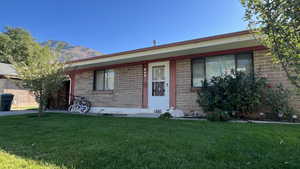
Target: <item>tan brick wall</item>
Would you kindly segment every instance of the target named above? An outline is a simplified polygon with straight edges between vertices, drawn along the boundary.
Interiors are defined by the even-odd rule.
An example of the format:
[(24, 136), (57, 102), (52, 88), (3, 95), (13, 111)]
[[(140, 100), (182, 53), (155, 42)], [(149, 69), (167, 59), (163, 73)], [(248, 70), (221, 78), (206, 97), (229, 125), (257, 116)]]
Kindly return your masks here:
[(197, 97), (197, 93), (196, 92), (191, 90), (191, 59), (186, 59), (182, 60), (177, 60), (176, 63), (176, 108), (183, 110), (186, 114), (189, 114), (194, 111), (198, 111), (202, 112), (201, 108), (200, 108), (196, 102)]
[[(177, 108), (181, 109), (188, 113), (192, 111), (196, 111), (201, 110), (196, 102), (197, 97), (197, 93), (191, 90), (191, 59), (186, 59), (184, 60), (177, 60), (176, 65), (176, 81), (177, 85), (176, 94), (177, 98), (176, 99)], [(259, 73), (270, 81), (270, 83), (274, 85), (277, 84), (282, 83), (284, 87), (292, 91), (294, 95), (291, 100), (292, 106), (298, 110), (300, 110), (300, 95), (295, 95), (294, 87), (288, 80), (285, 73), (279, 65), (272, 64), (272, 57), (267, 55), (267, 51), (263, 50), (261, 51), (256, 51), (252, 54), (254, 54), (254, 68), (256, 73)]]
[(289, 89), (292, 92), (291, 105), (298, 110), (300, 110), (300, 97), (299, 93), (298, 96), (295, 91), (295, 87), (291, 84), (281, 66), (276, 64), (272, 64), (272, 56), (268, 55), (266, 50), (262, 50), (260, 51), (255, 51), (254, 54), (254, 66), (255, 72), (259, 74), (259, 75), (267, 78), (272, 85), (280, 84), (281, 83), (284, 87)]
[(80, 74), (76, 74), (76, 78), (75, 95), (83, 96), (88, 98), (92, 102), (92, 106), (107, 107), (133, 107), (138, 108), (142, 107), (142, 94), (143, 76), (143, 72), (142, 65), (135, 65), (137, 66), (120, 67), (114, 69), (115, 75), (114, 90), (110, 92), (111, 91), (93, 91), (93, 71), (85, 72)]
[[(115, 68), (115, 88), (113, 92), (109, 92), (93, 91), (93, 72), (91, 71), (82, 73), (76, 75), (76, 80), (75, 95), (85, 96), (93, 102), (93, 106), (114, 107), (133, 107), (140, 108), (142, 104), (142, 92), (143, 74), (142, 65)], [(193, 91), (191, 85), (191, 59), (176, 60), (176, 107), (182, 110), (188, 114), (195, 111), (198, 112), (203, 112), (196, 102), (197, 96), (196, 91)], [(256, 51), (254, 54), (254, 67), (256, 72), (260, 72), (262, 76), (267, 77), (272, 84), (282, 83), (287, 88), (293, 90), (294, 88), (287, 79), (285, 73), (281, 70), (279, 66), (273, 65), (271, 57), (266, 55), (266, 51)], [(300, 95), (294, 96), (291, 103), (296, 108), (300, 110)]]

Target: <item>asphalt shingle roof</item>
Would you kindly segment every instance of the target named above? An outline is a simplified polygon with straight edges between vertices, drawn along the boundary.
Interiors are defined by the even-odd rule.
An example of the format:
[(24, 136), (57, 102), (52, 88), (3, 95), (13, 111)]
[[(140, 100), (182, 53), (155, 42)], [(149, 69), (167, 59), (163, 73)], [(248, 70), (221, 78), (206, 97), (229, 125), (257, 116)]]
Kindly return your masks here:
[(9, 76), (17, 76), (16, 70), (15, 70), (11, 64), (0, 63), (0, 75)]

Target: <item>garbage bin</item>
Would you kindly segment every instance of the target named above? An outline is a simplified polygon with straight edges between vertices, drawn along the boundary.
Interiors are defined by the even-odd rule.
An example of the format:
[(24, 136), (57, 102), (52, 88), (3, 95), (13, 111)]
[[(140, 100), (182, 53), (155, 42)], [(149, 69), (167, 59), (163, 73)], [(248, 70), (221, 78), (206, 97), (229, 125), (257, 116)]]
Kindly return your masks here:
[(0, 97), (0, 111), (10, 111), (13, 98), (14, 98), (14, 95), (12, 94), (1, 94)]

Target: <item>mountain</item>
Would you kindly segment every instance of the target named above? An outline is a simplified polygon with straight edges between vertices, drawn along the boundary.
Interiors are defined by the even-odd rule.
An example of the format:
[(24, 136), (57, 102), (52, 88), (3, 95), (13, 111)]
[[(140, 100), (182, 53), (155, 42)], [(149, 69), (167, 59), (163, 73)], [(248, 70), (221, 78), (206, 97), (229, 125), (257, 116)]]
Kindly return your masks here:
[(48, 41), (42, 42), (41, 45), (44, 46), (48, 46), (52, 49), (54, 50), (57, 49), (61, 49), (59, 50), (60, 55), (59, 53), (61, 59), (59, 60), (66, 60), (67, 57), (67, 60), (74, 60), (86, 58), (96, 56), (102, 55), (103, 54), (93, 49), (81, 46), (75, 46), (63, 41), (49, 40)]

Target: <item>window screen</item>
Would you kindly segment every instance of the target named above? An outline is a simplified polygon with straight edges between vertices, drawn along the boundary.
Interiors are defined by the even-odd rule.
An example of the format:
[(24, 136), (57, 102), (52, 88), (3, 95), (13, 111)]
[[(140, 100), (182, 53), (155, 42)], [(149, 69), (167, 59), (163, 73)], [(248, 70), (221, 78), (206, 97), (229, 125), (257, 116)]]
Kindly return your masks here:
[(242, 54), (230, 55), (210, 56), (205, 58), (195, 59), (192, 60), (192, 86), (195, 87), (201, 87), (203, 82), (205, 79), (209, 82), (212, 78), (213, 77), (215, 77), (223, 75), (231, 74), (235, 71), (240, 71), (248, 73), (252, 73), (253, 71), (252, 54), (250, 53), (246, 53)]
[(95, 71), (94, 88), (96, 90), (113, 90), (114, 88), (114, 71), (113, 69), (109, 69), (107, 70), (101, 70)]

